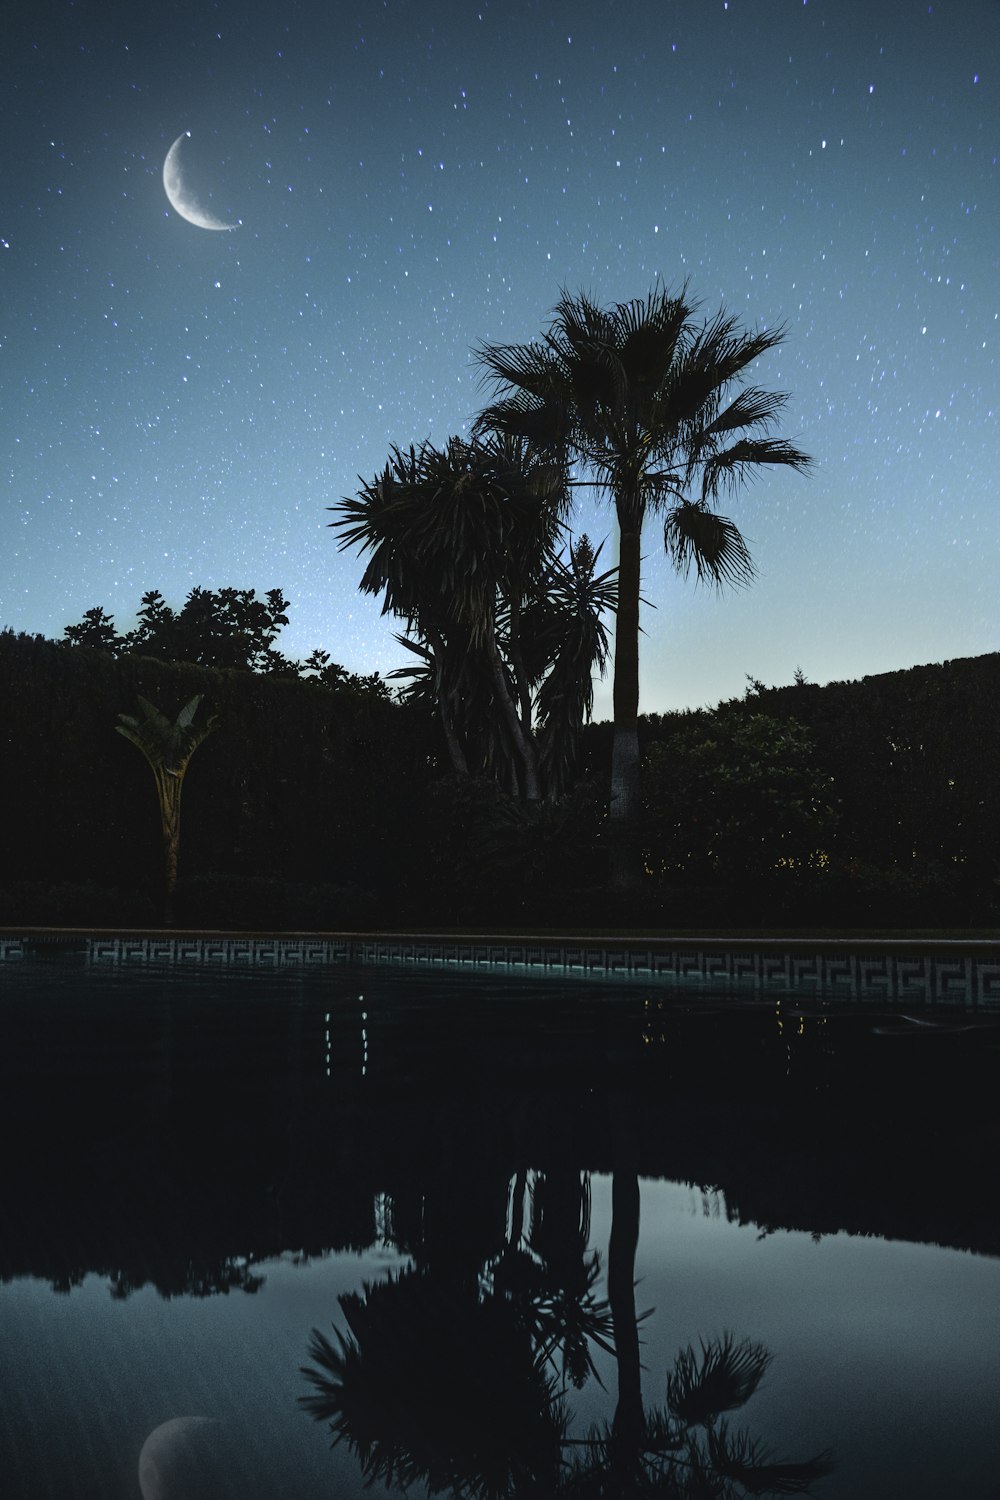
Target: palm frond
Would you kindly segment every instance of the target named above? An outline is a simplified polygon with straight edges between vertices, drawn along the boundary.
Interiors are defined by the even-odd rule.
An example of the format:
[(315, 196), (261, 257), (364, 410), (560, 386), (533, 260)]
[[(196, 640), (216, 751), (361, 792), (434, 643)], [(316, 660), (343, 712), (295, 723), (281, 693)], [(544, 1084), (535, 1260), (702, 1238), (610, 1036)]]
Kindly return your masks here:
[(784, 333), (781, 329), (745, 331), (734, 316), (721, 313), (698, 329), (689, 326), (679, 344), (678, 353), (658, 395), (655, 411), (657, 428), (673, 441), (676, 451), (687, 452), (709, 425), (719, 417), (726, 392), (749, 365), (763, 353), (781, 342)]
[(772, 328), (745, 329), (737, 317), (721, 310), (716, 316), (705, 323), (695, 338), (691, 351), (693, 359), (704, 367), (714, 366), (720, 386), (727, 386), (760, 356), (781, 343), (784, 337), (784, 329), (780, 324)]
[[(325, 1420), (337, 1424), (342, 1410), (341, 1400), (347, 1361), (351, 1346), (337, 1327), (333, 1330), (340, 1348), (335, 1347), (327, 1337), (316, 1328), (312, 1329), (308, 1344), (308, 1355), (314, 1366), (300, 1366), (300, 1372), (314, 1388), (312, 1392), (298, 1398), (299, 1405), (317, 1420)], [(343, 1430), (335, 1430), (335, 1447), (344, 1435)]]
[(702, 492), (704, 498), (715, 496), (723, 485), (733, 489), (755, 477), (759, 469), (774, 466), (786, 466), (803, 473), (811, 467), (813, 459), (789, 441), (781, 439), (767, 439), (744, 438), (702, 461)]
[(198, 707), (202, 700), (203, 695), (199, 694), (191, 698), (188, 703), (184, 705), (177, 715), (176, 724), (179, 729), (186, 730), (190, 728)]
[(689, 1344), (677, 1357), (674, 1370), (667, 1378), (667, 1405), (675, 1417), (691, 1426), (710, 1426), (720, 1414), (743, 1406), (757, 1390), (773, 1357), (766, 1348), (747, 1339), (737, 1341), (728, 1331), (722, 1338), (700, 1343), (700, 1357)]
[(497, 345), (483, 342), (477, 345), (473, 352), (474, 361), (484, 368), (481, 380), (484, 385), (497, 389), (514, 387), (540, 399), (549, 393), (553, 376), (551, 352), (545, 344), (536, 342), (520, 345)]
[(147, 699), (137, 695), (137, 701), (143, 713), (139, 716), (119, 713), (115, 729), (142, 751), (155, 773), (166, 772), (174, 776), (182, 777), (195, 750), (218, 726), (218, 716), (210, 715), (202, 724), (193, 724), (194, 717), (203, 695), (197, 695), (181, 708), (176, 719), (172, 721)]
[(676, 357), (680, 340), (692, 312), (684, 292), (675, 297), (658, 287), (645, 298), (616, 306), (617, 335), (622, 363), (627, 372), (630, 385), (639, 391), (652, 393), (660, 388)]
[(776, 1462), (768, 1450), (744, 1431), (730, 1432), (726, 1423), (722, 1421), (717, 1430), (709, 1430), (707, 1438), (709, 1456), (715, 1472), (737, 1483), (750, 1495), (794, 1495), (809, 1494), (817, 1481), (830, 1475), (835, 1467), (831, 1453), (827, 1451), (801, 1462)]
[(173, 728), (172, 722), (154, 705), (148, 700), (137, 694), (137, 701), (143, 712), (143, 728), (152, 736), (165, 739), (169, 737)]
[(664, 546), (678, 572), (686, 578), (694, 568), (697, 581), (709, 583), (715, 586), (744, 586), (752, 580), (755, 570), (747, 544), (735, 523), (728, 518), (711, 511), (703, 503), (685, 501), (675, 506), (667, 515), (664, 526)]
[(760, 387), (750, 386), (740, 391), (731, 403), (711, 422), (705, 427), (702, 436), (706, 438), (748, 427), (768, 428), (775, 422), (788, 401), (787, 393), (770, 391)]
[(558, 1350), (562, 1352), (562, 1380), (580, 1390), (591, 1376), (604, 1388), (588, 1347), (592, 1343), (609, 1355), (614, 1355), (613, 1320), (607, 1301), (589, 1296), (577, 1297), (570, 1291), (560, 1288), (536, 1301), (533, 1311), (537, 1361), (543, 1364), (553, 1360)]
[(616, 332), (615, 313), (601, 307), (588, 292), (571, 293), (563, 287), (555, 307), (546, 337), (547, 346), (565, 359), (594, 345), (610, 345), (615, 342)]
[(473, 424), (473, 435), (480, 438), (491, 433), (506, 434), (521, 438), (528, 444), (531, 453), (546, 457), (553, 455), (564, 465), (573, 430), (573, 419), (567, 403), (554, 399), (542, 401), (520, 392), (496, 402), (480, 411)]

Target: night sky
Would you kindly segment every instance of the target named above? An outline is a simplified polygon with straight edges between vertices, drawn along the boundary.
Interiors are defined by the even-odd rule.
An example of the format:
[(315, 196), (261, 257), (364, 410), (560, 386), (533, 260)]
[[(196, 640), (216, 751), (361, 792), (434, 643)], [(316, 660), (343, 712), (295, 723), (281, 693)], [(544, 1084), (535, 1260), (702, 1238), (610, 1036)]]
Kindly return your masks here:
[[(708, 315), (724, 303), (750, 324), (786, 325), (786, 343), (755, 366), (755, 378), (792, 394), (780, 431), (815, 456), (813, 474), (766, 476), (725, 506), (750, 540), (760, 576), (748, 591), (720, 596), (674, 577), (654, 520), (646, 531), (641, 708), (692, 707), (742, 692), (746, 679), (829, 681), (997, 649), (998, 439), (1000, 351), (1000, 11), (998, 0), (468, 0), (180, 2), (154, 9), (106, 0), (35, 0), (5, 25), (0, 77), (6, 128), (0, 211), (0, 357), (3, 379), (0, 624), (53, 636), (100, 603), (127, 629), (143, 592), (156, 587), (177, 607), (192, 587), (283, 588), (293, 607), (279, 646), (296, 657), (322, 646), (352, 671), (389, 671), (404, 659), (376, 602), (356, 593), (363, 562), (338, 551), (326, 508), (383, 465), (389, 446), (465, 432), (484, 398), (470, 353), (477, 341), (525, 341), (540, 333), (562, 287), (614, 303), (687, 281)], [(186, 180), (212, 217), (240, 225), (230, 232), (196, 228), (168, 206), (161, 173), (168, 148), (182, 132)], [(574, 526), (614, 545), (609, 511), (584, 501)], [(609, 713), (609, 684), (598, 690), (597, 715)]]

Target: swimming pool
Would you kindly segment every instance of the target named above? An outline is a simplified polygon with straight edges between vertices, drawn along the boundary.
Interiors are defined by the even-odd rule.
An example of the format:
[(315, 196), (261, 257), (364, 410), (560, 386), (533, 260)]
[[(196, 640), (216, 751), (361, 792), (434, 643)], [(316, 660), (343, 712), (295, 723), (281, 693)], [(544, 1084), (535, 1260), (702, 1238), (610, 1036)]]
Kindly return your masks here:
[[(732, 977), (670, 986), (645, 977), (419, 966), (202, 964), (102, 961), (56, 950), (5, 966), (0, 981), (0, 1103), (5, 1135), (0, 1263), (0, 1493), (13, 1497), (355, 1497), (365, 1492), (357, 1445), (381, 1478), (450, 1474), (465, 1493), (514, 1493), (532, 1472), (555, 1491), (569, 1461), (611, 1462), (585, 1435), (619, 1411), (666, 1423), (666, 1378), (682, 1349), (723, 1349), (749, 1369), (772, 1357), (759, 1388), (724, 1420), (782, 1458), (801, 1461), (832, 1449), (836, 1468), (814, 1488), (817, 1496), (991, 1496), (1000, 1472), (1000, 1222), (996, 1195), (1000, 1030), (989, 1008), (925, 1012), (754, 984), (735, 994)], [(347, 1339), (347, 1365), (331, 1374), (316, 1329), (341, 1353), (334, 1327)], [(330, 1421), (345, 1421), (348, 1439), (331, 1450)]]

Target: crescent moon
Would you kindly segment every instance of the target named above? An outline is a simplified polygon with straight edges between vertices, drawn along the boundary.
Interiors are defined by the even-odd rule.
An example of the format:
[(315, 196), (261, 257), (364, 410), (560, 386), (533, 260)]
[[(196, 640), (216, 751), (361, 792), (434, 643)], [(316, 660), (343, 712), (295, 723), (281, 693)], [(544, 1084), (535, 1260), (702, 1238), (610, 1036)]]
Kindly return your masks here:
[(176, 139), (166, 155), (163, 167), (163, 184), (168, 201), (177, 213), (189, 223), (206, 230), (228, 231), (238, 226), (221, 220), (203, 208), (185, 184), (180, 159), (180, 148), (183, 141), (190, 136), (190, 132), (185, 132)]
[(144, 1442), (138, 1461), (138, 1481), (143, 1500), (175, 1500), (194, 1500), (208, 1492), (217, 1493), (217, 1487), (211, 1484), (211, 1450), (206, 1448), (201, 1440), (208, 1435), (207, 1429), (213, 1429), (221, 1425), (213, 1419), (199, 1416), (186, 1416), (166, 1421), (155, 1429)]

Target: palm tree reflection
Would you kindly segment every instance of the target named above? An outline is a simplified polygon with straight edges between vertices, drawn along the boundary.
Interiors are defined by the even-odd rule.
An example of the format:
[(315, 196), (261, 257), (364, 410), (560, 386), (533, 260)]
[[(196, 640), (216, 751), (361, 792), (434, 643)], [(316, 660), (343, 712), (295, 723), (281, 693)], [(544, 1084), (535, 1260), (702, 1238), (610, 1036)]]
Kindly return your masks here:
[(532, 1484), (557, 1481), (565, 1416), (552, 1374), (536, 1357), (527, 1331), (514, 1305), (496, 1297), (481, 1299), (468, 1289), (442, 1283), (430, 1274), (407, 1272), (339, 1299), (348, 1331), (336, 1330), (336, 1345), (314, 1329), (308, 1350), (314, 1367), (304, 1370), (315, 1391), (300, 1400), (317, 1420), (328, 1420), (335, 1443), (345, 1439), (358, 1458), (365, 1478), (404, 1488), (420, 1480), (432, 1491), (492, 1500), (530, 1492)]
[[(474, 1275), (416, 1267), (339, 1298), (345, 1328), (334, 1328), (334, 1341), (313, 1329), (303, 1373), (313, 1389), (300, 1404), (356, 1455), (366, 1481), (404, 1489), (415, 1482), (459, 1500), (619, 1500), (646, 1495), (734, 1500), (743, 1495), (805, 1495), (833, 1466), (827, 1453), (802, 1463), (777, 1462), (747, 1430), (731, 1428), (728, 1417), (752, 1399), (772, 1359), (765, 1347), (727, 1334), (681, 1352), (667, 1377), (665, 1405), (644, 1408), (638, 1386), (638, 1323), (630, 1279), (627, 1297), (608, 1274), (615, 1309), (594, 1294), (601, 1269), (598, 1254), (587, 1255), (589, 1179), (537, 1176), (532, 1183), (531, 1231), (524, 1233), (522, 1214), (530, 1174), (515, 1179), (506, 1246)], [(612, 1420), (574, 1437), (566, 1392), (597, 1376), (591, 1352), (595, 1347), (617, 1357), (619, 1395)], [(619, 1284), (632, 1275), (631, 1213), (625, 1213), (625, 1244), (611, 1242)]]
[(591, 1191), (589, 1174), (566, 1168), (537, 1173), (518, 1172), (513, 1179), (507, 1236), (500, 1254), (484, 1264), (478, 1276), (483, 1295), (503, 1298), (515, 1306), (529, 1332), (536, 1357), (544, 1366), (561, 1367), (562, 1386), (581, 1388), (592, 1375), (599, 1380), (591, 1354), (592, 1344), (613, 1356), (612, 1318), (608, 1302), (595, 1296), (594, 1288), (602, 1273), (599, 1253), (588, 1253)]

